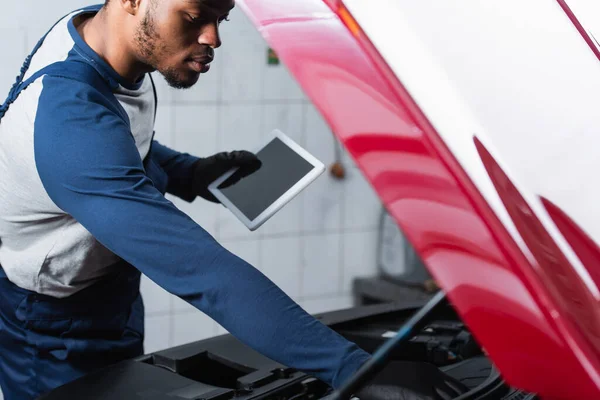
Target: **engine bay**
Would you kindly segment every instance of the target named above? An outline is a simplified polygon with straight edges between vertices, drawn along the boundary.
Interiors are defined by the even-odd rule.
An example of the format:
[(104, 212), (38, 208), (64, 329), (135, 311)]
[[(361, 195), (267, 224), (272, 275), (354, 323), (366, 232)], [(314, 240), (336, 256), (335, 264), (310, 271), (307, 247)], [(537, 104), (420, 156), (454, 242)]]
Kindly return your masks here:
[[(332, 395), (333, 390), (320, 381), (269, 359), (249, 348), (229, 334), (154, 353), (104, 369), (63, 386), (41, 398), (49, 400), (80, 398), (92, 399), (207, 400), (256, 400), (307, 400), (327, 398)], [(460, 400), (475, 399), (531, 400), (537, 397), (507, 386), (500, 375), (451, 306), (447, 305), (432, 315), (428, 321), (399, 348), (389, 354), (393, 369), (383, 384), (372, 383), (360, 398), (378, 400), (423, 399)], [(384, 304), (356, 308), (318, 315), (319, 320), (372, 354), (398, 332), (400, 326), (420, 308), (423, 304)], [(443, 393), (427, 393), (432, 381), (441, 377), (451, 383), (454, 395)]]

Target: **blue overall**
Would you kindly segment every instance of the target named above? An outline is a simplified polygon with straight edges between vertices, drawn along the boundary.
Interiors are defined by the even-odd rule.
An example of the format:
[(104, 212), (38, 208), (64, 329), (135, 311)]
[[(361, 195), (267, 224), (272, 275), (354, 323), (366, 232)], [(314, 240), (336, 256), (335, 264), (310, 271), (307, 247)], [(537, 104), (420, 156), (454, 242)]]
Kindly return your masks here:
[(139, 291), (140, 273), (132, 267), (124, 265), (120, 273), (65, 299), (58, 299), (24, 290), (11, 283), (0, 268), (0, 385), (6, 400), (18, 400), (33, 399), (44, 393), (102, 367), (143, 354), (144, 316), (143, 303)]
[[(140, 290), (140, 272), (122, 260), (118, 273), (67, 298), (60, 299), (25, 290), (11, 283), (0, 266), (0, 384), (5, 400), (18, 400), (33, 399), (55, 388), (100, 368), (143, 354), (144, 322), (144, 308)], [(83, 64), (70, 63), (66, 69), (62, 63), (56, 63), (43, 69), (24, 82), (21, 75), (13, 87), (6, 103), (0, 107), (0, 122), (10, 105), (28, 85), (46, 73), (57, 73), (79, 81), (96, 79), (96, 71)], [(146, 163), (147, 173), (152, 174), (152, 167)], [(155, 182), (161, 181), (157, 175)]]
[(28, 85), (39, 78), (44, 83), (36, 105), (33, 137), (35, 170), (50, 200), (89, 232), (95, 239), (123, 261), (109, 271), (117, 271), (91, 286), (60, 299), (27, 291), (10, 282), (3, 270), (0, 274), (0, 385), (7, 400), (30, 399), (99, 368), (143, 354), (143, 306), (139, 291), (140, 273), (209, 316), (243, 342), (264, 355), (287, 366), (312, 374), (334, 387), (339, 387), (369, 358), (368, 354), (308, 314), (257, 269), (224, 248), (207, 232), (164, 197), (166, 192), (192, 202), (195, 196), (187, 182), (196, 158), (170, 149), (153, 140), (144, 161), (136, 147), (127, 113), (114, 95), (116, 72), (84, 42), (71, 21), (69, 30), (75, 43), (66, 60), (49, 65), (23, 81), (31, 56), (27, 60), (5, 104), (0, 107), (0, 123), (8, 108)]

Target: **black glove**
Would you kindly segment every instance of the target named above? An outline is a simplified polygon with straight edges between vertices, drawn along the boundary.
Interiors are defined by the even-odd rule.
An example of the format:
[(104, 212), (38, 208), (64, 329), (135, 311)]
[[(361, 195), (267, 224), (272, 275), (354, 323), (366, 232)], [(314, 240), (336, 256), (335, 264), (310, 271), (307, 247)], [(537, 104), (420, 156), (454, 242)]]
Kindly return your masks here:
[(223, 188), (233, 185), (243, 178), (257, 171), (262, 165), (261, 161), (253, 153), (246, 151), (235, 151), (231, 152), (222, 152), (209, 157), (198, 160), (195, 165), (192, 185), (192, 189), (195, 194), (211, 202), (220, 203), (208, 189), (209, 185), (225, 173), (234, 168), (239, 168), (235, 173), (222, 184), (218, 187)]
[(468, 392), (468, 388), (460, 382), (439, 370), (435, 365), (422, 362), (392, 361), (366, 386), (355, 395), (361, 400), (450, 400)]

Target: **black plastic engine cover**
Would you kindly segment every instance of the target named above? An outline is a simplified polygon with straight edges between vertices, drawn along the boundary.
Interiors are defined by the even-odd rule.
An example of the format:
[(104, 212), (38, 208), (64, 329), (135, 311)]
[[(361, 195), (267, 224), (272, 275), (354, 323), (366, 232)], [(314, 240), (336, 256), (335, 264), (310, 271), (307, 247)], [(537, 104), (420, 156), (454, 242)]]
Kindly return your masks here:
[[(251, 400), (320, 399), (331, 391), (327, 385), (305, 374), (286, 367), (256, 352), (230, 335), (224, 335), (149, 354), (96, 372), (65, 385), (39, 398), (45, 400), (87, 399), (92, 400), (138, 399), (155, 400)], [(454, 312), (450, 307), (433, 318), (431, 323), (413, 338), (397, 359), (410, 359), (434, 364), (469, 387), (482, 386), (482, 390), (475, 388), (466, 396), (460, 396), (459, 400), (486, 399), (500, 399), (521, 393), (508, 388), (486, 358), (478, 355), (479, 348)], [(361, 307), (318, 315), (318, 319), (368, 351), (373, 351), (423, 304), (419, 303), (405, 304), (383, 304)], [(493, 372), (486, 378), (489, 371)]]
[[(101, 400), (115, 399), (180, 400), (186, 399), (225, 400), (234, 398), (241, 400), (251, 400), (274, 397), (282, 399), (290, 398), (303, 393), (313, 393), (318, 396), (326, 393), (329, 389), (325, 384), (305, 374), (288, 368), (260, 354), (242, 343), (230, 335), (223, 335), (154, 353), (98, 371), (56, 389), (39, 398), (45, 400), (57, 400), (78, 399)], [(347, 323), (357, 318), (379, 314), (384, 310), (406, 309), (407, 314), (414, 310), (414, 305), (388, 307), (367, 307), (316, 316), (324, 323), (328, 325)]]

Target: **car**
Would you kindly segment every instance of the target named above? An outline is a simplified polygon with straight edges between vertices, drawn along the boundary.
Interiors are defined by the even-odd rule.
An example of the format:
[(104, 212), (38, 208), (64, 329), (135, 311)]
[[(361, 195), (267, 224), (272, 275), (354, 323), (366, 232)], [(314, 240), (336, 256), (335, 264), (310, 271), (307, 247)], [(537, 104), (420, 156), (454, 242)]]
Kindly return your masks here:
[[(327, 121), (416, 250), (445, 295), (419, 319), (410, 336), (386, 356), (411, 363), (433, 365), (463, 384), (456, 399), (600, 399), (600, 321), (598, 308), (600, 275), (600, 214), (596, 212), (600, 192), (597, 188), (600, 87), (600, 54), (597, 43), (565, 1), (442, 2), (403, 0), (366, 1), (362, 0), (238, 0), (238, 5), (245, 11)], [(330, 395), (332, 390), (318, 380), (264, 358), (229, 335), (225, 335), (150, 354), (86, 376), (43, 397), (48, 400), (69, 398), (224, 399), (317, 399)], [(321, 321), (373, 353), (427, 303), (371, 305), (320, 315)], [(418, 380), (428, 381), (430, 370), (418, 368)]]

